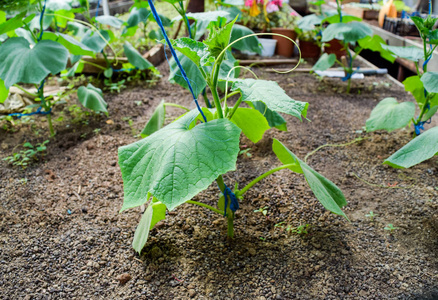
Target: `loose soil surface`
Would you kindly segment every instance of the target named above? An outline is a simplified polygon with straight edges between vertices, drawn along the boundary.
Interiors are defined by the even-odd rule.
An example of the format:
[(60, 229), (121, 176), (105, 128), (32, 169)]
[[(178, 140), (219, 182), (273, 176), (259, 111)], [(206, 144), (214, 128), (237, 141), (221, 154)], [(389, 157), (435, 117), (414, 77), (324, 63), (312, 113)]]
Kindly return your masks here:
[[(359, 137), (366, 139), (343, 147), (325, 147), (308, 158), (308, 164), (340, 187), (349, 201), (345, 211), (351, 222), (326, 211), (311, 192), (302, 175), (283, 170), (265, 179), (248, 192), (236, 214), (234, 241), (226, 240), (226, 219), (207, 210), (185, 204), (168, 213), (167, 218), (156, 225), (142, 254), (138, 256), (130, 246), (141, 214), (139, 207), (119, 214), (123, 199), (122, 180), (117, 160), (117, 147), (136, 141), (132, 133), (139, 133), (160, 100), (194, 107), (188, 92), (167, 82), (167, 65), (161, 65), (162, 79), (153, 88), (131, 87), (118, 94), (105, 94), (109, 107), (109, 119), (89, 116), (73, 124), (69, 112), (65, 113), (64, 121), (54, 124), (58, 134), (48, 145), (48, 154), (26, 169), (13, 168), (4, 161), (0, 161), (0, 299), (370, 299), (438, 299), (438, 157), (407, 170), (397, 170), (382, 164), (383, 160), (411, 140), (412, 129), (364, 134), (363, 127), (373, 107), (384, 97), (394, 96), (401, 100), (414, 101), (403, 89), (383, 77), (370, 77), (354, 82), (351, 94), (339, 93), (347, 86), (338, 79), (320, 79), (308, 74), (275, 74), (259, 68), (255, 71), (261, 78), (276, 80), (293, 99), (309, 102), (308, 119), (303, 121), (286, 116), (289, 132), (271, 129), (259, 143), (253, 144), (242, 136), (242, 149), (249, 149), (251, 156), (241, 155), (238, 160), (238, 171), (224, 175), (229, 187), (238, 182), (242, 187), (264, 172), (280, 164), (271, 150), (272, 139), (277, 138), (302, 159), (311, 151), (322, 145), (347, 143)], [(47, 139), (48, 133), (44, 117), (37, 116), (32, 122), (17, 126), (17, 133), (0, 130), (0, 157), (5, 157), (20, 149), (24, 142), (38, 143)], [(214, 206), (218, 195), (217, 185), (213, 185), (194, 199)], [(288, 232), (285, 228), (309, 224), (307, 235)], [(180, 113), (177, 108), (167, 108), (169, 121)], [(390, 223), (397, 228), (392, 234), (383, 228)], [(254, 211), (267, 206), (267, 217)], [(53, 113), (56, 118), (65, 107), (58, 106)], [(366, 216), (371, 210), (375, 215), (373, 220)], [(438, 125), (436, 117), (428, 128)]]

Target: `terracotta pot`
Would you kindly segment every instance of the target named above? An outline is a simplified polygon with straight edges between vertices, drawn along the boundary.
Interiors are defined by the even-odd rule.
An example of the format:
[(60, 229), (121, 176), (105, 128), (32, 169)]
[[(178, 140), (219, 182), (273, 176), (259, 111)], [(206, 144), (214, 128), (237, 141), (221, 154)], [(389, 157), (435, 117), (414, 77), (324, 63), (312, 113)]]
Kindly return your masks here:
[(321, 51), (320, 47), (316, 44), (314, 42), (310, 41), (299, 40), (299, 45), (301, 53), (301, 57), (304, 58), (311, 58), (316, 59), (320, 57)]
[(339, 59), (343, 56), (347, 56), (347, 52), (344, 48), (343, 50), (343, 46), (340, 41), (341, 40), (334, 39), (330, 41), (326, 44), (330, 44), (324, 47), (324, 52), (328, 54), (332, 54), (332, 53), (336, 55), (337, 59)]
[[(276, 54), (287, 57), (291, 57), (293, 55), (294, 51), (294, 47), (295, 45), (289, 40), (285, 38), (279, 36), (273, 35), (273, 39), (277, 40)], [(271, 29), (272, 33), (281, 34), (286, 36), (294, 40), (296, 39), (297, 35), (294, 30), (290, 29), (280, 28), (273, 28)]]

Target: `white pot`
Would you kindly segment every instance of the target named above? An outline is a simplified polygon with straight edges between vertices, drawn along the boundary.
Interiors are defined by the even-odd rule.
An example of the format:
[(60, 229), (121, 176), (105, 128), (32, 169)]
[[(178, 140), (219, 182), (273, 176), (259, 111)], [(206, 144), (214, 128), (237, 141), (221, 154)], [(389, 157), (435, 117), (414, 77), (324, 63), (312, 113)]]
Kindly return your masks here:
[(258, 38), (262, 46), (262, 49), (261, 56), (270, 57), (272, 57), (274, 54), (276, 46), (277, 40), (273, 39)]

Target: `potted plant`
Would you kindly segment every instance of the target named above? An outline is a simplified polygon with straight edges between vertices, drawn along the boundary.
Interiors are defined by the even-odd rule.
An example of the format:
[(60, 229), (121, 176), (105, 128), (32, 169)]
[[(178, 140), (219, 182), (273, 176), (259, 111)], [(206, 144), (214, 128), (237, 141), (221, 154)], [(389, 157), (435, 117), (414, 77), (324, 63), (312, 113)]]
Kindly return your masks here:
[(325, 16), (321, 15), (312, 14), (302, 18), (297, 22), (297, 26), (295, 29), (299, 42), (301, 53), (302, 58), (312, 58), (317, 59), (320, 55), (322, 50), (321, 33), (321, 23)]
[[(295, 30), (298, 16), (296, 12), (290, 9), (290, 7), (283, 7), (281, 11), (275, 16), (277, 16), (276, 20), (278, 20), (276, 26), (271, 28), (271, 32), (274, 33), (283, 35), (293, 40), (296, 40), (297, 34)], [(277, 40), (276, 54), (281, 55), (287, 57), (291, 57), (294, 52), (294, 43), (290, 40), (286, 38), (277, 35), (273, 35), (273, 39)]]

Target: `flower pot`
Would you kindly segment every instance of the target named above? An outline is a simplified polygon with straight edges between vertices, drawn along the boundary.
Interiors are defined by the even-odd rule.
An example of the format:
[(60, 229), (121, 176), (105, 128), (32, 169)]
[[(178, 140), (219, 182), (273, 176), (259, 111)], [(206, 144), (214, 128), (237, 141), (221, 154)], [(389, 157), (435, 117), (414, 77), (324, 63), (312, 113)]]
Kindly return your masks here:
[[(287, 39), (286, 38), (275, 35), (274, 34), (273, 39), (277, 40), (277, 43), (276, 54), (287, 57), (291, 57), (293, 55), (295, 46), (294, 43)], [(296, 39), (297, 35), (295, 31), (291, 29), (279, 28), (273, 28), (271, 29), (272, 33), (280, 34), (288, 37), (294, 40)]]
[(343, 56), (346, 56), (347, 54), (347, 53), (346, 49), (343, 49), (343, 45), (341, 44), (340, 40), (334, 39), (327, 43), (325, 43), (329, 45), (325, 45), (324, 50), (324, 52), (328, 54), (332, 54), (332, 53), (336, 55), (337, 59), (339, 59)]
[(317, 44), (312, 41), (309, 41), (299, 40), (299, 45), (301, 53), (301, 57), (303, 58), (307, 58), (318, 59), (321, 53), (321, 49), (320, 48)]
[(274, 55), (275, 50), (277, 42), (277, 40), (273, 39), (259, 38), (259, 40), (262, 46), (261, 56), (270, 57)]

